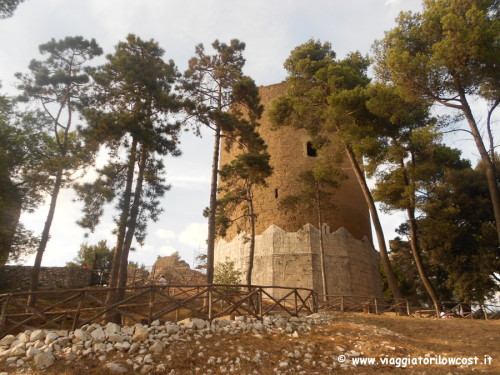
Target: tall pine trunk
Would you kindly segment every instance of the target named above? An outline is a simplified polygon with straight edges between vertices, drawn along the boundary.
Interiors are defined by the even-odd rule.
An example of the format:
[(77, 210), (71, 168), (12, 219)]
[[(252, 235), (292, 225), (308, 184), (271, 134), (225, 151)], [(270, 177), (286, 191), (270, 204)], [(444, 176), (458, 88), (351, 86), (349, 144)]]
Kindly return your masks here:
[(118, 281), (117, 302), (123, 299), (125, 295), (125, 290), (128, 274), (128, 257), (135, 231), (142, 195), (142, 190), (145, 172), (148, 156), (148, 151), (143, 145), (142, 148), (140, 158), (138, 174), (134, 194), (134, 198), (131, 209), (126, 232), (125, 239), (121, 255), (119, 276)]
[[(37, 290), (40, 276), (40, 271), (43, 255), (50, 238), (50, 230), (55, 213), (58, 196), (62, 185), (64, 169), (60, 166), (56, 173), (56, 177), (51, 195), (51, 199), (48, 213), (42, 234), (39, 246), (38, 246), (34, 264), (31, 276), (30, 288), (30, 292), (33, 292)], [(72, 120), (72, 108), (68, 92), (65, 99), (60, 106), (57, 116), (54, 120), (54, 125), (53, 129), (55, 138), (59, 148), (60, 156), (63, 160), (67, 154), (68, 136), (70, 127)], [(67, 106), (68, 114), (67, 124), (64, 128), (63, 138), (62, 143), (58, 133), (60, 116), (65, 106)], [(36, 297), (34, 294), (30, 294), (27, 303), (29, 307), (34, 307), (36, 302)]]
[[(117, 243), (114, 251), (109, 286), (112, 289), (108, 292), (106, 300), (106, 305), (113, 305), (117, 300), (117, 291), (114, 289), (117, 288), (123, 247), (126, 231), (126, 227), (129, 214), (135, 165), (137, 149), (137, 143), (136, 139), (133, 139), (129, 155), (129, 159), (127, 169), (127, 176), (126, 185), (123, 197), (122, 208), (118, 225)], [(114, 313), (108, 313), (105, 320), (119, 323), (120, 318), (118, 314)]]
[(216, 125), (212, 163), (211, 185), (209, 209), (208, 228), (207, 260), (207, 284), (212, 284), (214, 275), (214, 254), (215, 248), (216, 218), (217, 193), (218, 181), (218, 169), (220, 148), (221, 136), (221, 129), (220, 125)]
[[(460, 82), (457, 82), (456, 85), (460, 98), (462, 104), (461, 108), (469, 125), (474, 140), (485, 168), (488, 185), (494, 213), (496, 223), (497, 237), (500, 243), (500, 193), (497, 180), (497, 174), (496, 167), (485, 146), (482, 137), (467, 100), (465, 93), (461, 86)], [(494, 154), (494, 150), (490, 150)]]
[(320, 251), (320, 258), (322, 281), (322, 289), (324, 297), (324, 302), (328, 301), (328, 290), (326, 274), (325, 250), (324, 247), (323, 233), (322, 228), (323, 224), (321, 204), (320, 195), (320, 187), (318, 182), (316, 182), (316, 198), (318, 218), (319, 237)]
[(434, 287), (428, 277), (422, 260), (418, 243), (418, 228), (415, 217), (415, 211), (414, 207), (407, 207), (407, 213), (409, 218), (410, 236), (410, 245), (411, 249), (416, 265), (419, 276), (426, 290), (434, 305), (434, 308), (438, 318), (441, 310), (441, 307), (437, 293)]
[[(414, 182), (410, 182), (405, 166), (404, 161), (400, 159), (400, 165), (403, 172), (404, 185), (408, 188), (413, 184), (411, 187), (412, 195), (407, 200), (407, 213), (409, 221), (410, 239), (410, 245), (419, 276), (424, 286), (424, 287), (432, 301), (438, 318), (441, 310), (441, 308), (438, 295), (427, 274), (423, 262), (418, 241), (418, 227), (415, 216), (415, 195), (416, 187), (414, 186)], [(411, 156), (411, 162), (415, 169), (415, 160), (413, 154)]]
[[(50, 237), (50, 229), (54, 218), (57, 201), (61, 186), (63, 173), (62, 169), (59, 169), (56, 174), (56, 178), (51, 195), (51, 199), (49, 209), (43, 230), (41, 238), (37, 251), (33, 268), (31, 275), (30, 292), (34, 292), (38, 289), (38, 285), (40, 276), (40, 271), (43, 255)], [(30, 294), (28, 301), (28, 306), (34, 307), (36, 302), (36, 297), (34, 294)]]
[(348, 145), (346, 145), (346, 152), (359, 184), (361, 188), (370, 212), (373, 224), (377, 238), (379, 247), (381, 262), (388, 284), (393, 296), (397, 300), (401, 300), (403, 297), (398, 285), (397, 280), (391, 266), (386, 245), (383, 231), (373, 197), (369, 189), (363, 172), (360, 167), (352, 148)]
[(253, 199), (251, 193), (251, 187), (247, 185), (247, 193), (248, 205), (250, 220), (251, 229), (250, 238), (249, 261), (247, 270), (246, 281), (246, 285), (250, 286), (252, 282), (252, 274), (254, 262), (255, 246), (255, 219), (253, 203)]

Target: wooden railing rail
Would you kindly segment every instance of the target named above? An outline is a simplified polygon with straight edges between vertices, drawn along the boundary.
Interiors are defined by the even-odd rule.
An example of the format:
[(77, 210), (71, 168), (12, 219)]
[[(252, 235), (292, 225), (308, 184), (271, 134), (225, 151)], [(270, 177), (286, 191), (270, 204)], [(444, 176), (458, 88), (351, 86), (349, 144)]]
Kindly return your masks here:
[(441, 316), (443, 318), (454, 318), (477, 319), (483, 319), (487, 320), (492, 319), (500, 319), (500, 305), (487, 304), (474, 302), (469, 303), (463, 302), (443, 301), (445, 302), (441, 302), (442, 311)]
[[(319, 310), (349, 312), (360, 312), (380, 314), (381, 313), (393, 312), (412, 317), (436, 317), (436, 313), (434, 309), (425, 309), (420, 306), (413, 306), (405, 299), (394, 299), (377, 297), (344, 296), (330, 295), (316, 295), (320, 301)], [(479, 303), (469, 303), (445, 301), (441, 302), (442, 312), (440, 318), (458, 318), (481, 319), (500, 319), (500, 306), (496, 305)]]
[(319, 303), (319, 309), (325, 310), (347, 312), (359, 312), (374, 313), (395, 312), (401, 315), (410, 315), (410, 307), (408, 301), (405, 299), (396, 299), (377, 297), (349, 296), (327, 295), (318, 295)]
[[(0, 294), (0, 337), (29, 328), (75, 329), (89, 323), (103, 323), (108, 313), (116, 313), (121, 316), (122, 324), (133, 324), (137, 323), (150, 324), (155, 320), (176, 321), (190, 317), (196, 317), (209, 320), (232, 314), (247, 315), (260, 319), (266, 314), (279, 313), (296, 316), (302, 313), (317, 313), (317, 296), (313, 290), (304, 288), (293, 288), (273, 286), (235, 285), (214, 284), (210, 285), (193, 285), (173, 284), (168, 286), (158, 285), (136, 286), (125, 287), (125, 299), (113, 304), (105, 304), (107, 293), (119, 289), (101, 287), (67, 290), (42, 290), (34, 292), (21, 292)], [(33, 307), (28, 306), (27, 301), (31, 294), (36, 295), (37, 304)]]

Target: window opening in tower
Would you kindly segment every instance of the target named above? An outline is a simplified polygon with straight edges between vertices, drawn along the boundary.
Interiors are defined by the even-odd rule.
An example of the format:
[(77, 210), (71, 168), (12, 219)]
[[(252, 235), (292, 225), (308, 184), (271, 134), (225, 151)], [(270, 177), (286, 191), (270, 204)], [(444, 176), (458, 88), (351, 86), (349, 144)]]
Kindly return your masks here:
[(307, 156), (312, 157), (317, 157), (317, 150), (313, 147), (311, 142), (307, 142), (306, 145), (307, 152)]

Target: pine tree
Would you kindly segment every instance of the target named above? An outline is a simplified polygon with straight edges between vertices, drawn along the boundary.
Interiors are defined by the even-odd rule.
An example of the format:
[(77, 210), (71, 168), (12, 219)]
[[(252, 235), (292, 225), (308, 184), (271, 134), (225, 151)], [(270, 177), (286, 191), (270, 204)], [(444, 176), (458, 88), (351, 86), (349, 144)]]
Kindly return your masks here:
[(437, 266), (446, 273), (446, 279), (443, 283), (453, 294), (453, 300), (484, 303), (486, 299), (493, 297), (500, 287), (500, 280), (497, 275), (500, 274), (500, 257), (497, 244), (495, 221), (489, 193), (487, 180), (481, 163), (474, 169), (467, 165), (459, 169), (447, 169), (441, 179), (430, 188), (422, 198), (420, 205), (419, 227), (422, 250), (426, 253), (432, 267)]
[(8, 18), (13, 16), (14, 12), (17, 8), (20, 3), (24, 1), (25, 0), (4, 0), (0, 1), (0, 19)]
[[(84, 148), (78, 131), (73, 130), (75, 113), (81, 105), (83, 94), (89, 82), (89, 77), (85, 70), (87, 62), (103, 52), (94, 39), (89, 41), (78, 35), (77, 37), (67, 37), (63, 40), (56, 41), (53, 39), (47, 43), (40, 45), (40, 53), (49, 55), (45, 61), (32, 60), (29, 66), (30, 73), (26, 74), (17, 73), (16, 76), (21, 82), (18, 88), (23, 91), (22, 100), (33, 102), (38, 104), (52, 120), (52, 125), (50, 131), (54, 145), (54, 153), (47, 161), (46, 170), (53, 179), (49, 210), (37, 251), (32, 274), (30, 291), (35, 291), (38, 286), (40, 270), (43, 254), (49, 240), (50, 230), (54, 216), (59, 193), (62, 188), (69, 184), (74, 172), (91, 161), (93, 156), (92, 150)], [(35, 301), (32, 297), (29, 302), (32, 306)]]
[(190, 103), (186, 110), (195, 123), (198, 130), (200, 126), (205, 126), (214, 131), (215, 135), (212, 162), (210, 201), (208, 212), (207, 270), (207, 280), (209, 284), (213, 283), (214, 263), (214, 253), (216, 229), (216, 215), (220, 145), (222, 136), (230, 138), (233, 131), (243, 123), (254, 122), (261, 116), (263, 108), (260, 103), (254, 81), (243, 75), (242, 71), (245, 61), (242, 55), (245, 44), (234, 38), (229, 44), (222, 43), (217, 40), (212, 44), (215, 55), (206, 55), (202, 44), (196, 45), (195, 56), (189, 60), (189, 68), (184, 74), (182, 87)]
[[(495, 164), (495, 152), (491, 121), (493, 112), (500, 103), (500, 76), (498, 67), (500, 60), (498, 41), (500, 22), (497, 0), (428, 0), (423, 3), (424, 7), (422, 13), (402, 12), (397, 20), (397, 26), (386, 34), (385, 38), (375, 44), (376, 73), (384, 82), (391, 82), (400, 88), (408, 100), (428, 100), (457, 111), (465, 117), (483, 164), (487, 178), (496, 221), (498, 238), (500, 242), (500, 192), (497, 181), (498, 175)], [(488, 103), (488, 111), (481, 115), (470, 105), (478, 96)], [(479, 118), (485, 118), (488, 140), (484, 140), (480, 130)]]
[(219, 189), (219, 197), (217, 201), (216, 224), (218, 235), (225, 236), (226, 230), (236, 222), (238, 233), (245, 231), (249, 236), (249, 258), (246, 273), (246, 284), (251, 286), (255, 247), (255, 225), (257, 218), (253, 200), (255, 189), (267, 186), (266, 179), (273, 173), (270, 164), (270, 156), (263, 140), (257, 132), (253, 124), (249, 123), (245, 126), (240, 126), (233, 132), (239, 149), (238, 153), (231, 162), (222, 166), (220, 171), (221, 185)]
[(457, 150), (451, 150), (440, 143), (440, 135), (437, 131), (435, 119), (431, 118), (429, 112), (429, 106), (426, 102), (408, 101), (399, 95), (395, 87), (379, 85), (372, 86), (370, 94), (371, 98), (367, 103), (367, 108), (379, 118), (388, 120), (378, 127), (378, 142), (384, 145), (382, 152), (378, 152), (375, 158), (369, 161), (373, 164), (372, 172), (376, 170), (382, 159), (383, 165), (377, 175), (377, 184), (374, 194), (377, 199), (381, 201), (388, 210), (404, 210), (407, 214), (411, 249), (420, 278), (435, 307), (437, 313), (441, 312), (441, 307), (436, 289), (428, 276), (422, 255), (417, 217), (420, 195), (428, 187), (433, 185), (443, 175), (445, 168), (459, 167), (463, 164), (457, 156)]
[(365, 89), (369, 82), (366, 72), (369, 65), (368, 59), (357, 53), (351, 53), (343, 60), (335, 60), (336, 55), (329, 44), (311, 40), (294, 49), (284, 64), (289, 73), (287, 80), (289, 86), (286, 95), (274, 102), (270, 115), (271, 121), (278, 126), (289, 126), (306, 129), (313, 139), (317, 139), (317, 144), (323, 147), (342, 147), (349, 161), (361, 188), (369, 209), (377, 237), (383, 268), (394, 298), (403, 298), (391, 267), (383, 232), (374, 200), (366, 180), (361, 160), (365, 147), (371, 146), (371, 128), (373, 120), (365, 107), (366, 98)]
[(16, 260), (35, 251), (40, 239), (34, 236), (32, 231), (27, 230), (19, 220), (22, 211), (30, 212), (39, 206), (44, 199), (44, 195), (50, 191), (51, 183), (47, 168), (54, 153), (54, 145), (49, 134), (51, 122), (44, 112), (27, 110), (22, 112), (16, 107), (13, 100), (4, 96), (0, 96), (0, 264), (4, 264), (9, 260)]
[[(89, 144), (104, 145), (109, 157), (108, 163), (98, 171), (98, 179), (93, 183), (82, 184), (78, 188), (79, 197), (85, 202), (84, 217), (79, 223), (92, 231), (98, 223), (105, 203), (116, 199), (119, 214), (116, 220), (116, 230), (117, 240), (114, 253), (110, 282), (110, 288), (120, 287), (118, 293), (112, 291), (108, 294), (107, 303), (111, 304), (122, 299), (127, 279), (128, 256), (134, 237), (141, 245), (145, 240), (148, 219), (156, 221), (161, 210), (159, 200), (170, 187), (164, 180), (165, 167), (161, 159), (164, 155), (179, 156), (178, 143), (180, 123), (169, 118), (170, 114), (180, 110), (181, 104), (176, 95), (171, 93), (172, 87), (178, 77), (177, 71), (173, 61), (165, 62), (162, 58), (164, 52), (154, 40), (144, 41), (131, 33), (125, 42), (118, 43), (114, 54), (106, 56), (109, 62), (91, 72), (96, 84), (88, 102), (88, 107), (84, 113), (89, 125), (86, 135)], [(108, 316), (108, 319), (118, 320), (118, 316)]]

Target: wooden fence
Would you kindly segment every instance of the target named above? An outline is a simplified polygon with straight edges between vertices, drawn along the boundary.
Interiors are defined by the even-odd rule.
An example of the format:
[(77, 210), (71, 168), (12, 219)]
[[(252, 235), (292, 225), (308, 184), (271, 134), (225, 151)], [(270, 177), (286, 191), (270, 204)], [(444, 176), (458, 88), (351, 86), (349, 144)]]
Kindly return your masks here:
[[(0, 337), (29, 328), (66, 329), (73, 330), (86, 324), (104, 322), (105, 313), (120, 313), (123, 325), (139, 323), (148, 324), (156, 320), (167, 321), (177, 321), (190, 317), (195, 317), (210, 320), (231, 314), (253, 316), (259, 319), (265, 315), (279, 312), (292, 316), (297, 316), (302, 313), (312, 314), (317, 311), (317, 296), (311, 289), (264, 286), (240, 286), (216, 284), (212, 285), (155, 285), (127, 287), (124, 300), (110, 305), (105, 302), (107, 293), (116, 289), (99, 287), (86, 289), (54, 290), (0, 294)], [(37, 304), (34, 308), (27, 305), (29, 294), (36, 294)]]
[[(347, 296), (336, 296), (330, 295), (325, 297), (324, 295), (318, 295), (319, 310), (323, 310), (347, 312), (362, 312), (379, 314), (389, 312), (394, 312), (400, 315), (419, 318), (437, 318), (435, 309), (424, 309), (420, 306), (411, 306), (406, 299), (396, 299), (373, 297)], [(457, 318), (480, 319), (500, 319), (500, 306), (488, 304), (453, 302), (445, 301), (441, 303), (442, 310), (440, 318)]]
[[(248, 315), (260, 319), (265, 315), (279, 313), (291, 316), (314, 313), (319, 310), (349, 312), (360, 312), (380, 314), (390, 312), (413, 317), (436, 317), (435, 311), (410, 306), (406, 299), (393, 299), (373, 297), (345, 296), (318, 296), (312, 289), (271, 286), (215, 285), (162, 285), (130, 286), (125, 289), (125, 296), (122, 301), (112, 304), (105, 304), (107, 293), (116, 289), (99, 287), (83, 289), (64, 289), (0, 294), (0, 337), (27, 329), (39, 328), (54, 329), (75, 329), (89, 323), (104, 323), (107, 313), (120, 313), (123, 325), (139, 323), (150, 324), (155, 320), (176, 322), (185, 318), (194, 317), (210, 320), (229, 315)], [(500, 319), (500, 306), (454, 302), (442, 302), (443, 312), (441, 318)], [(36, 295), (37, 305), (33, 307), (28, 306), (27, 302), (31, 293)]]
[(378, 297), (346, 296), (342, 296), (330, 295), (326, 296), (322, 295), (318, 295), (319, 310), (339, 311), (344, 312), (360, 312), (380, 314), (386, 312), (395, 312), (401, 315), (410, 315), (410, 307), (408, 301), (405, 299), (394, 299)]
[[(496, 319), (500, 319), (500, 306), (489, 304), (475, 303), (453, 302), (445, 301), (441, 303), (442, 312), (440, 318), (446, 318), (485, 319), (485, 320)], [(431, 317), (434, 318), (437, 316), (435, 310), (424, 310), (418, 309), (413, 312), (411, 316), (427, 318)]]

